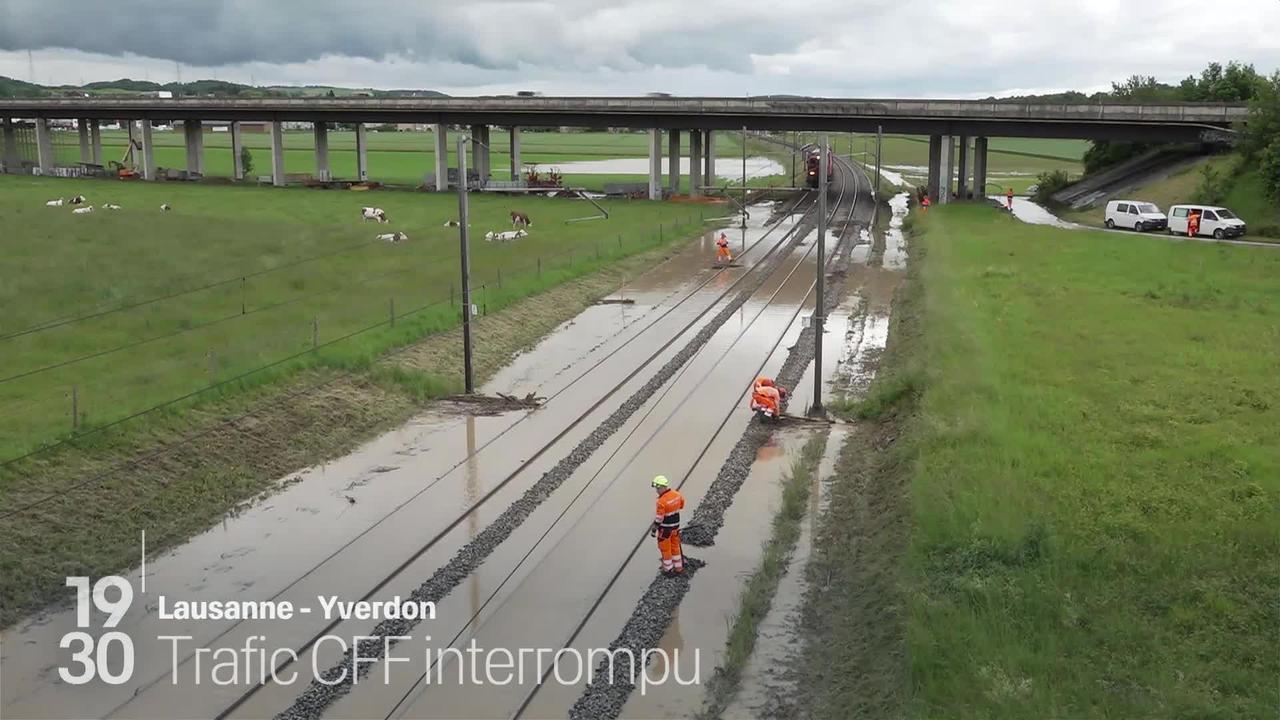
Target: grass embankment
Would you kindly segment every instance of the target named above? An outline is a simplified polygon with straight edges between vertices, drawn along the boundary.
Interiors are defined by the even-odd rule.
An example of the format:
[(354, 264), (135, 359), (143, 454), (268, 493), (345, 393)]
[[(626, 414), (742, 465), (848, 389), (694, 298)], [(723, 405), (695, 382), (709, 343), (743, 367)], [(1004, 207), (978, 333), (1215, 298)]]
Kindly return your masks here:
[[(78, 397), (98, 423), (210, 384), (203, 362), (214, 339), (220, 356), (236, 358), (218, 377), (234, 379), (242, 366), (276, 359), (277, 335), (286, 334), (305, 352), (311, 337), (291, 330), (307, 317), (274, 316), (320, 304), (331, 322), (374, 329), (324, 347), (344, 331), (320, 332), (321, 350), (223, 385), (99, 433), (92, 421), (67, 443), (0, 469), (0, 627), (60, 596), (65, 574), (102, 575), (128, 567), (135, 559), (138, 530), (147, 528), (149, 545), (161, 550), (202, 530), (228, 510), (295, 470), (341, 454), (377, 431), (405, 421), (427, 397), (459, 391), (457, 307), (449, 308), (447, 279), (433, 274), (456, 266), (456, 229), (441, 228), (432, 199), (418, 194), (352, 194), (351, 203), (377, 202), (414, 238), (406, 245), (373, 244), (349, 257), (338, 254), (250, 279), (253, 300), (303, 297), (305, 301), (221, 323), (212, 339), (198, 329), (141, 348), (130, 360), (116, 360), (85, 376)], [(31, 308), (18, 325), (60, 316), (104, 298), (107, 310), (130, 298), (153, 296), (222, 277), (218, 270), (276, 269), (308, 252), (343, 247), (389, 226), (341, 226), (347, 193), (125, 184), (81, 183), (92, 198), (108, 189), (126, 210), (73, 217), (82, 225), (62, 224), (65, 208), (27, 216), (14, 227), (43, 228), (6, 257), (5, 306)], [(480, 382), (555, 326), (661, 259), (676, 238), (689, 235), (690, 225), (674, 231), (670, 219), (691, 209), (647, 203), (615, 203), (613, 221), (564, 225), (556, 220), (585, 214), (583, 203), (546, 201), (521, 204), (535, 219), (535, 232), (521, 242), (498, 247), (476, 243), (473, 269), (491, 282), (475, 299), (489, 311), (475, 323), (476, 369)], [(70, 341), (45, 340), (44, 351), (64, 355), (147, 334), (186, 329), (189, 317), (217, 316), (225, 303), (239, 313), (238, 282), (230, 298), (206, 291), (79, 323)], [(7, 459), (35, 443), (34, 421), (44, 421), (47, 439), (68, 435), (69, 399), (57, 396), (51, 409), (28, 397), (20, 398), (30, 417), (5, 402)], [(506, 213), (498, 198), (476, 198), (473, 230)], [(67, 186), (67, 181), (14, 181), (0, 198)], [(408, 314), (415, 292), (429, 298), (444, 292), (443, 308)], [(396, 286), (368, 279), (366, 266), (405, 272)], [(159, 205), (161, 192), (176, 208), (167, 216), (140, 209)], [(388, 324), (387, 292), (397, 292), (397, 324)], [(5, 354), (6, 362), (31, 362), (25, 354)], [(5, 341), (10, 344), (47, 335), (43, 332)], [(668, 225), (660, 238), (654, 226), (664, 219)], [(54, 285), (52, 273), (75, 280)], [(28, 379), (50, 387), (43, 373)], [(495, 262), (505, 269), (498, 288)], [(334, 296), (308, 295), (319, 288)]]
[(829, 434), (823, 430), (807, 440), (784, 480), (780, 506), (772, 521), (772, 532), (764, 547), (759, 565), (745, 582), (739, 595), (738, 610), (729, 629), (724, 658), (708, 685), (706, 701), (699, 717), (709, 719), (719, 718), (732, 699), (756, 644), (759, 626), (768, 613), (782, 576), (786, 573), (801, 530), (801, 524), (808, 510), (810, 495)]
[(1230, 186), (1221, 204), (1230, 209), (1248, 223), (1250, 230), (1249, 240), (1276, 241), (1280, 238), (1265, 237), (1254, 231), (1270, 225), (1280, 235), (1280, 208), (1268, 200), (1263, 188), (1261, 172), (1255, 169), (1238, 172), (1238, 158), (1231, 155), (1219, 155), (1205, 158), (1181, 168), (1166, 176), (1134, 188), (1115, 193), (1096, 201), (1092, 207), (1080, 210), (1066, 209), (1058, 214), (1071, 222), (1103, 228), (1106, 202), (1112, 199), (1131, 199), (1152, 202), (1166, 212), (1171, 205), (1195, 202), (1203, 168), (1207, 166), (1229, 178)]
[[(951, 206), (914, 221), (912, 296), (904, 307), (916, 320), (893, 329), (890, 371), (878, 380), (867, 415), (887, 420), (874, 428), (893, 444), (855, 467), (834, 490), (830, 523), (817, 542), (828, 549), (832, 589), (816, 607), (829, 624), (815, 647), (814, 662), (831, 671), (813, 699), (819, 717), (903, 714), (918, 717), (1264, 717), (1276, 709), (1280, 535), (1276, 519), (1280, 501), (1280, 365), (1277, 361), (1280, 257), (1270, 250), (1188, 244), (1026, 226), (983, 206)], [(910, 518), (910, 549), (867, 552), (850, 541), (877, 536), (840, 527), (859, 524), (855, 508), (887, 503), (868, 518), (877, 526), (896, 513)], [(905, 626), (905, 651), (895, 635), (877, 629)], [(866, 591), (879, 586), (891, 598), (887, 603)], [(906, 529), (889, 526), (883, 535), (906, 537)], [(869, 492), (901, 487), (905, 495)]]
[[(648, 158), (649, 135), (644, 133), (576, 132), (532, 132), (527, 129), (520, 134), (522, 165), (538, 164), (543, 172), (564, 162), (608, 160), (614, 158)], [(386, 184), (418, 186), (435, 171), (434, 133), (427, 132), (371, 132), (366, 133), (369, 178)], [(284, 132), (285, 173), (310, 174), (315, 172), (314, 135), (310, 130)], [(356, 178), (355, 132), (330, 130), (328, 134), (330, 170), (334, 178)], [(204, 164), (206, 176), (230, 177), (233, 171), (230, 133), (204, 133)], [(186, 168), (185, 142), (181, 132), (156, 130), (153, 134), (155, 164), (162, 168)], [(648, 182), (646, 173), (566, 173), (563, 179), (568, 186), (600, 190), (607, 183)], [(241, 138), (253, 157), (252, 178), (271, 174), (270, 134), (245, 131)], [(509, 132), (496, 127), (491, 129), (491, 175), (496, 179), (510, 178)], [(76, 132), (55, 133), (55, 157), (60, 164), (73, 165), (81, 160)], [(127, 149), (127, 131), (102, 131), (104, 161), (122, 159)], [(716, 154), (722, 158), (735, 158), (741, 154), (741, 142), (737, 133), (716, 133)], [(449, 133), (449, 167), (456, 167), (456, 139), (461, 135), (456, 131)], [(665, 134), (662, 140), (664, 187), (669, 145)], [(688, 156), (689, 134), (681, 133), (682, 156)], [(769, 185), (770, 178), (748, 177), (752, 186)], [(688, 177), (682, 178), (682, 188), (687, 191)], [(748, 146), (753, 153), (760, 148), (753, 144)], [(775, 175), (772, 184), (782, 184)]]

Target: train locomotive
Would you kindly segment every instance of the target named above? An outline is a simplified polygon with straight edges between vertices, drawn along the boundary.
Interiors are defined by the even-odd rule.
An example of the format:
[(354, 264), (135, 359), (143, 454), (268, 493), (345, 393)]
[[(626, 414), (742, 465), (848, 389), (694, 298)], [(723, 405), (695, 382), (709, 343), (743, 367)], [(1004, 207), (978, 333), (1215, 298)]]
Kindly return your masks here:
[[(819, 180), (821, 153), (817, 148), (810, 148), (806, 156), (806, 177), (805, 175), (806, 186), (812, 189), (817, 189), (819, 186)], [(828, 184), (833, 180), (833, 159), (829, 151), (826, 170)]]

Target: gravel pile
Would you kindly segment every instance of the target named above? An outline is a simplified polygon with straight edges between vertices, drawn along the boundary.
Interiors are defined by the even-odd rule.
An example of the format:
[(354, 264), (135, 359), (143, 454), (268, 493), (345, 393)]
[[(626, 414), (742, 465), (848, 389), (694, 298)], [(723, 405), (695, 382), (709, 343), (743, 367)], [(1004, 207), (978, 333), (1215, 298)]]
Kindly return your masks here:
[(641, 599), (622, 633), (610, 647), (610, 651), (625, 647), (634, 650), (631, 657), (622, 656), (613, 664), (611, 674), (604, 671), (610, 666), (603, 660), (594, 677), (601, 678), (609, 676), (608, 682), (599, 681), (591, 685), (570, 709), (568, 717), (572, 720), (593, 720), (616, 717), (635, 685), (633, 681), (644, 669), (637, 648), (652, 648), (657, 646), (669, 623), (672, 610), (679, 605), (690, 586), (691, 578), (705, 563), (697, 559), (685, 556), (685, 573), (672, 576), (658, 574)]
[[(707, 546), (713, 544), (727, 509), (748, 475), (759, 449), (769, 437), (772, 429), (754, 417), (696, 509), (689, 524), (682, 531), (682, 543), (687, 546)], [(672, 614), (689, 588), (691, 575), (675, 578), (659, 576), (653, 581), (620, 634), (611, 645), (611, 649), (628, 648), (634, 657), (642, 657), (645, 649), (655, 647), (669, 624)], [(617, 718), (634, 686), (628, 673), (619, 665), (615, 667), (609, 682), (600, 681), (589, 684), (570, 710), (569, 717), (574, 720), (599, 720)], [(844, 233), (838, 246), (834, 249), (825, 290), (825, 307), (833, 307), (843, 292), (851, 250), (857, 238), (857, 231)], [(778, 382), (787, 387), (794, 387), (813, 358), (815, 329), (811, 326), (803, 330), (797, 343), (791, 349), (778, 375)], [(609, 675), (606, 661), (602, 660), (594, 676), (602, 678)]]
[[(742, 290), (704, 327), (636, 392), (617, 407), (615, 411), (469, 543), (458, 551), (453, 558), (411, 593), (405, 603), (438, 602), (469, 575), (545, 500), (676, 373), (755, 292), (806, 234), (801, 230), (793, 233), (779, 250), (747, 279)], [(408, 635), (418, 620), (383, 620), (368, 635), (373, 636), (347, 651), (339, 662), (320, 675), (326, 683), (314, 680), (288, 708), (276, 715), (277, 720), (310, 720), (319, 717), (336, 700), (349, 692), (354, 676), (345, 670), (350, 667), (353, 653), (357, 651), (362, 659), (381, 659), (384, 653), (384, 637)], [(660, 591), (662, 597), (672, 601), (666, 608), (674, 608), (682, 595), (667, 598), (668, 591)], [(360, 677), (366, 676), (374, 663), (361, 663)], [(687, 578), (678, 582), (687, 586)], [(663, 629), (668, 619), (662, 618)]]

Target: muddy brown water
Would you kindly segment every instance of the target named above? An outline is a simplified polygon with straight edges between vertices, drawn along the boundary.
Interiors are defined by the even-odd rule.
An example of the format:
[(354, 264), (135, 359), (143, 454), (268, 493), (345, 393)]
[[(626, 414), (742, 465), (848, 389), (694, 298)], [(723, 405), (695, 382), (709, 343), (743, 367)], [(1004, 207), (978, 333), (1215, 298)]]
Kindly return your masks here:
[[(481, 391), (560, 396), (534, 412), (469, 418), (429, 413), (373, 440), (344, 458), (297, 473), (288, 488), (159, 558), (150, 558), (147, 568), (148, 593), (140, 596), (119, 626), (137, 642), (137, 664), (133, 681), (124, 685), (71, 687), (56, 682), (57, 640), (75, 625), (70, 611), (35, 617), (6, 630), (0, 662), (5, 668), (1, 715), (8, 717), (105, 716), (114, 710), (119, 717), (170, 717), (177, 705), (193, 716), (213, 715), (238, 695), (238, 689), (168, 681), (169, 647), (154, 639), (157, 634), (192, 634), (192, 646), (237, 647), (250, 635), (266, 634), (272, 646), (298, 646), (324, 626), (317, 616), (285, 622), (212, 622), (176, 624), (156, 618), (156, 597), (234, 600), (290, 599), (313, 606), (318, 593), (358, 599), (403, 558), (515, 468), (705, 308), (745, 270), (727, 270), (651, 328), (644, 327), (713, 273), (714, 239), (711, 232), (625, 289), (635, 301), (635, 305), (591, 307), (548, 337), (535, 349), (516, 358)], [(417, 562), (409, 571), (416, 578), (447, 559), (557, 459), (557, 448), (571, 447), (609, 411), (607, 402)], [(734, 231), (748, 263), (763, 254), (779, 233), (761, 245), (761, 222)], [(407, 591), (414, 583), (391, 582), (386, 595)], [(632, 344), (612, 357), (604, 356), (628, 340)], [(335, 629), (361, 634), (368, 627)], [(140, 589), (138, 571), (130, 579)], [(569, 383), (590, 367), (580, 382)]]

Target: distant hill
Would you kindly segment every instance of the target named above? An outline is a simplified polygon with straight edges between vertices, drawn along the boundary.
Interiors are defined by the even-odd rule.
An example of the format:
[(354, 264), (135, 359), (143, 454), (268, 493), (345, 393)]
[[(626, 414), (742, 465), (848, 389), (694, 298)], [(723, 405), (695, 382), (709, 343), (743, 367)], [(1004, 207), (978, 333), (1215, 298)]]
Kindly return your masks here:
[(12, 98), (13, 97), (38, 97), (47, 96), (51, 94), (49, 90), (41, 86), (3, 76), (0, 76), (0, 97)]
[(116, 96), (170, 91), (177, 97), (348, 97), (367, 94), (377, 97), (445, 97), (443, 93), (431, 90), (380, 90), (323, 86), (252, 86), (227, 81), (204, 79), (181, 83), (163, 83), (125, 78), (107, 81), (95, 81), (83, 85), (45, 86), (0, 76), (0, 97), (35, 97), (77, 95), (109, 95)]

